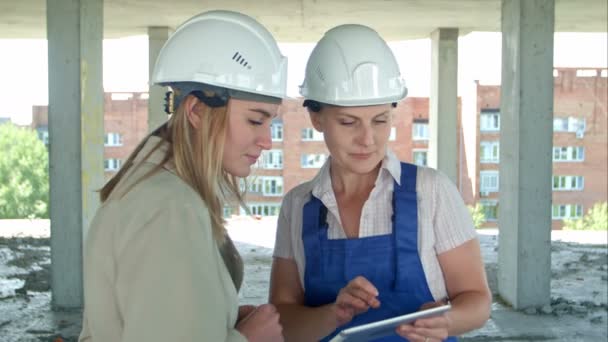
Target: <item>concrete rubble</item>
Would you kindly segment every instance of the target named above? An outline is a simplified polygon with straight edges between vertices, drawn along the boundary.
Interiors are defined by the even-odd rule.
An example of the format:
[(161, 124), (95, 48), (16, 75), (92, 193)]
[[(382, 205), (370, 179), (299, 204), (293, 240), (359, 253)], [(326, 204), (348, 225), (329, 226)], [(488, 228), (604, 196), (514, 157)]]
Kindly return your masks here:
[[(460, 341), (606, 341), (608, 337), (608, 254), (606, 232), (554, 232), (552, 239), (552, 284), (551, 303), (545, 306), (517, 311), (504, 303), (497, 294), (497, 248), (498, 238), (496, 230), (480, 230), (479, 235), (489, 282), (495, 296), (491, 318), (483, 328), (462, 336)], [(54, 341), (76, 341), (80, 328), (81, 320), (80, 311), (57, 312), (51, 310), (51, 299), (49, 282), (50, 262), (50, 251), (48, 234), (40, 238), (28, 237), (19, 232), (20, 237), (6, 237), (14, 235), (14, 230), (6, 229), (0, 223), (0, 342)], [(246, 264), (245, 281), (240, 295), (242, 304), (259, 304), (267, 301), (268, 284), (274, 234), (274, 222), (270, 219), (257, 220), (237, 218), (230, 221), (229, 231), (235, 240)]]

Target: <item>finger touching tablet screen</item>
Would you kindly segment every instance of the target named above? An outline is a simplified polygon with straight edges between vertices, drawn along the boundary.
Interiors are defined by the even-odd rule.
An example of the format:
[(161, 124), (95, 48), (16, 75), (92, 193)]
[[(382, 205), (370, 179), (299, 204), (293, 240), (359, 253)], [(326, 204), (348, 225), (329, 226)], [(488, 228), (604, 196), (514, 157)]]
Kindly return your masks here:
[(396, 329), (399, 325), (413, 322), (418, 319), (436, 316), (443, 314), (451, 309), (451, 305), (447, 304), (442, 306), (427, 309), (400, 316), (390, 318), (349, 328), (342, 331), (331, 340), (331, 342), (362, 342), (371, 340), (394, 334)]

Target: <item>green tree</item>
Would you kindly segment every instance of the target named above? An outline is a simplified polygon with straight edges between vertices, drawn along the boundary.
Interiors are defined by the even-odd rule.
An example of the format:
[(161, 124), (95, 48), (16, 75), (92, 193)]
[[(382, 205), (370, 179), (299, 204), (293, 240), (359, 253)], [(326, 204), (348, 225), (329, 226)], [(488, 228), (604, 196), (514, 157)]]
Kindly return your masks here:
[(43, 142), (39, 140), (37, 134), (34, 130), (18, 127), (10, 123), (0, 125), (0, 219), (19, 218), (48, 218), (49, 187), (48, 164), (48, 152)]
[(471, 214), (473, 221), (474, 227), (477, 229), (481, 227), (486, 221), (486, 219), (483, 206), (481, 204), (477, 203), (476, 203), (474, 207), (472, 206), (467, 206)]
[(598, 202), (588, 211), (586, 215), (578, 219), (565, 219), (563, 228), (569, 230), (608, 230), (608, 202)]

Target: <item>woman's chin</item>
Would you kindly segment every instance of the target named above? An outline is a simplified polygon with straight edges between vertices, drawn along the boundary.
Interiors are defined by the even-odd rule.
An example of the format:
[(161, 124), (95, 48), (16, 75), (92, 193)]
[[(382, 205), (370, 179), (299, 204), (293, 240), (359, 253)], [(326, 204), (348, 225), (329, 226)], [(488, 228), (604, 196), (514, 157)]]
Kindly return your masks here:
[(354, 160), (348, 163), (350, 165), (346, 165), (348, 169), (352, 172), (359, 174), (367, 174), (373, 171), (378, 167), (382, 160), (376, 160), (368, 159), (366, 160)]
[(245, 178), (249, 176), (251, 173), (251, 167), (249, 166), (242, 166), (244, 167), (232, 168), (225, 168), (225, 171), (229, 174), (233, 176), (241, 178)]

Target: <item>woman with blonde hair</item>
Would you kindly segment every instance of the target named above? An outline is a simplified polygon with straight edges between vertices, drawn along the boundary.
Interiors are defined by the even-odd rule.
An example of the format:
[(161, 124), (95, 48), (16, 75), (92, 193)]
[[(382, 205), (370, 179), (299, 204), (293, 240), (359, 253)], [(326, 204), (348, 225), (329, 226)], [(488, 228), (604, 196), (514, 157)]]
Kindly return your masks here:
[(226, 231), (222, 214), (224, 202), (227, 198), (242, 200), (239, 190), (239, 177), (246, 177), (262, 151), (271, 148), (270, 125), (285, 94), (286, 82), (286, 61), (270, 33), (252, 18), (235, 12), (211, 11), (193, 17), (180, 26), (165, 44), (158, 57), (152, 82), (170, 87), (172, 92), (168, 94), (166, 111), (172, 114), (169, 119), (141, 142), (118, 173), (100, 190), (102, 204), (91, 224), (85, 244), (84, 269), (85, 309), (80, 341), (283, 341), (277, 310), (271, 304), (239, 307), (237, 294), (243, 278), (242, 260)]

